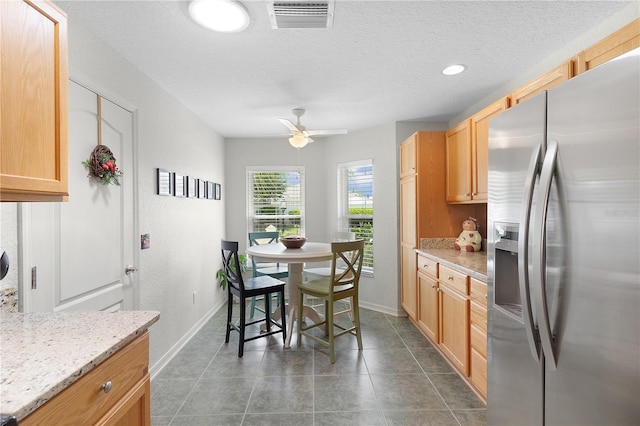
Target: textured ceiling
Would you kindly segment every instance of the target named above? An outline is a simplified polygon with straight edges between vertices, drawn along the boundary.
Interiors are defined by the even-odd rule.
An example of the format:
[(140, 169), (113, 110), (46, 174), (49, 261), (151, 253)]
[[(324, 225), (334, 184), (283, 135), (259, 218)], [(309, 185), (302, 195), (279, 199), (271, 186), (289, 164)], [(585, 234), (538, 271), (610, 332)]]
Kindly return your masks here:
[[(73, 22), (78, 20), (180, 101), (224, 137), (257, 137), (281, 135), (287, 132), (277, 118), (294, 120), (291, 108), (304, 107), (308, 111), (301, 121), (310, 129), (345, 128), (352, 131), (404, 120), (448, 121), (629, 4), (629, 2), (597, 1), (361, 1), (337, 0), (332, 29), (271, 30), (266, 2), (261, 0), (245, 1), (252, 23), (243, 33), (219, 34), (202, 28), (188, 17), (188, 1), (56, 1)], [(464, 63), (469, 67), (465, 73), (454, 77), (442, 76), (441, 70), (451, 63)]]

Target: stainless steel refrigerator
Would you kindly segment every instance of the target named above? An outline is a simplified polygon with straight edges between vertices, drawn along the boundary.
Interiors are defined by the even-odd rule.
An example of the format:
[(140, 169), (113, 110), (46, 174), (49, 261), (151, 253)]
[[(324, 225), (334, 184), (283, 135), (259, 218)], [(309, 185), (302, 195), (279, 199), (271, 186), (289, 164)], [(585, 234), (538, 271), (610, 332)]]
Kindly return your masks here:
[(490, 122), (488, 220), (488, 424), (496, 425), (640, 425), (640, 48), (599, 66), (504, 112)]

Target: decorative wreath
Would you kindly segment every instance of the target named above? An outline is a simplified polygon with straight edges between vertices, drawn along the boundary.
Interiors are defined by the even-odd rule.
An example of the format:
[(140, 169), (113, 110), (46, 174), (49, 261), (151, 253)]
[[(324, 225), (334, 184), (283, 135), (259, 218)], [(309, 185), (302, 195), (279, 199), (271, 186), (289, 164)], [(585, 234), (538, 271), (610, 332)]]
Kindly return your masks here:
[(89, 172), (88, 177), (92, 177), (97, 179), (104, 185), (114, 184), (115, 185), (120, 185), (119, 179), (123, 173), (118, 169), (115, 158), (111, 150), (106, 145), (97, 145), (93, 150), (88, 160), (82, 162), (82, 164)]

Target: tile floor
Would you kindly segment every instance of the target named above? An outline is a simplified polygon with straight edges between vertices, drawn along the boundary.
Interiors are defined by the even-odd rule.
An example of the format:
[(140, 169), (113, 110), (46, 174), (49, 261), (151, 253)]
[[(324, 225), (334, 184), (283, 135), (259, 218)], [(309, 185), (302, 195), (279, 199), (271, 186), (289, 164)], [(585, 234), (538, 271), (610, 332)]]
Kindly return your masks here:
[(328, 349), (304, 337), (301, 346), (297, 347), (297, 336), (293, 335), (291, 349), (283, 349), (281, 335), (246, 343), (243, 359), (237, 358), (238, 334), (232, 331), (230, 344), (224, 344), (226, 308), (225, 305), (151, 382), (151, 425), (473, 425), (486, 425), (486, 407), (407, 318), (400, 318), (361, 308), (363, 351), (358, 352), (355, 337), (346, 335), (336, 340), (336, 364), (329, 364)]

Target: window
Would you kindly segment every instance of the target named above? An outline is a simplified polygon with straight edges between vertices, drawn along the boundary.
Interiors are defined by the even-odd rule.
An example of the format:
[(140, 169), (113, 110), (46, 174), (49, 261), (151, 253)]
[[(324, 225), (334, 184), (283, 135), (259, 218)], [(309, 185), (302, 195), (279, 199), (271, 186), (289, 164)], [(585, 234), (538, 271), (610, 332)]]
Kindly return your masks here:
[(338, 225), (340, 231), (346, 231), (355, 232), (358, 239), (365, 239), (365, 248), (363, 266), (363, 272), (372, 274), (374, 265), (373, 248), (373, 164), (372, 159), (354, 162), (338, 164), (338, 191)]
[(298, 235), (304, 235), (304, 168), (289, 168), (285, 167), (275, 168), (247, 168), (247, 206), (248, 232), (271, 231), (279, 231), (281, 236)]

